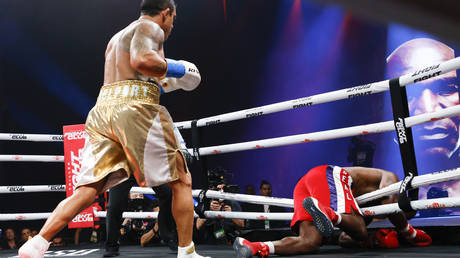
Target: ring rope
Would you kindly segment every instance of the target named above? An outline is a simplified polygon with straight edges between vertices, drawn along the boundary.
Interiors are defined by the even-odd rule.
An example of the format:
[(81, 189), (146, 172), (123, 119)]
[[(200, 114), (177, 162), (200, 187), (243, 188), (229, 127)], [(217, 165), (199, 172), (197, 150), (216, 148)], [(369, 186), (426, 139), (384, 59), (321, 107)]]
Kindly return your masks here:
[[(272, 197), (230, 193), (208, 190), (206, 193), (206, 198), (231, 200), (259, 204), (263, 204), (293, 208), (293, 199)], [(413, 182), (413, 187), (416, 188), (437, 183), (460, 179), (460, 167), (458, 168), (435, 172), (414, 177)], [(40, 192), (65, 192), (65, 185), (37, 185), (35, 186), (0, 186), (0, 194), (11, 193)], [(401, 182), (398, 182), (381, 189), (362, 195), (356, 198), (359, 204), (363, 204), (370, 201), (389, 195), (397, 193)], [(132, 187), (131, 192), (146, 194), (155, 194), (152, 188), (142, 187)], [(192, 194), (195, 198), (198, 196), (201, 190), (192, 190)]]
[[(156, 219), (158, 216), (158, 212), (123, 212), (122, 214), (122, 218), (141, 219)], [(94, 216), (97, 217), (101, 217), (105, 218), (107, 212), (105, 211), (94, 211)]]
[[(265, 204), (278, 206), (285, 207), (293, 207), (293, 199), (272, 197), (249, 195), (228, 193), (210, 190), (208, 190), (206, 194), (206, 198), (223, 199), (230, 200), (253, 203), (258, 204)], [(0, 186), (0, 194), (22, 193), (51, 192), (65, 192), (67, 186), (63, 185), (34, 185), (30, 186)], [(156, 194), (152, 188), (142, 187), (132, 187), (130, 192), (136, 193), (149, 194)], [(196, 198), (199, 194), (200, 190), (192, 190), (192, 195)]]
[[(262, 220), (292, 220), (293, 213), (289, 212), (283, 213), (269, 213), (247, 212), (233, 212), (211, 211), (204, 211), (206, 218), (218, 218), (239, 219)], [(53, 213), (48, 212), (46, 213), (18, 213), (0, 214), (0, 221), (30, 220), (39, 220), (46, 219)], [(158, 212), (122, 212), (122, 218), (143, 219), (156, 219), (158, 216)], [(106, 211), (94, 211), (94, 216), (104, 218), (106, 217)], [(199, 217), (196, 213), (194, 217)]]
[(64, 162), (64, 156), (52, 155), (0, 155), (0, 162), (8, 161), (19, 162)]
[(47, 219), (52, 213), (50, 212), (46, 212), (48, 213), (16, 213), (0, 214), (0, 221), (6, 221), (25, 220), (38, 220)]
[(27, 186), (0, 186), (0, 194), (15, 193), (28, 193), (47, 192), (63, 192), (67, 191), (65, 185), (31, 185)]
[[(290, 208), (294, 207), (293, 199), (273, 197), (260, 196), (254, 195), (238, 194), (234, 193), (229, 193), (211, 190), (206, 190), (206, 198), (217, 199), (221, 199), (239, 201), (252, 203), (257, 204), (263, 204), (279, 206), (284, 207), (290, 207)], [(130, 192), (136, 193), (149, 194), (155, 194), (152, 188), (144, 187), (132, 187)], [(196, 189), (192, 191), (192, 197), (198, 197), (202, 189)]]
[[(205, 217), (210, 218), (245, 219), (256, 220), (291, 220), (293, 215), (291, 212), (281, 213), (268, 213), (246, 212), (239, 212), (205, 211)], [(411, 206), (416, 210), (438, 209), (447, 208), (460, 207), (460, 197), (449, 197), (447, 198), (442, 198), (412, 201), (411, 202)], [(386, 215), (400, 212), (403, 211), (399, 208), (397, 203), (388, 204), (363, 208), (361, 210), (364, 216)], [(12, 214), (0, 214), (0, 221), (13, 220), (36, 220), (45, 219), (49, 217), (52, 213), (16, 213)], [(156, 218), (158, 212), (123, 212), (123, 218)], [(95, 212), (95, 217), (104, 217), (107, 212)]]
[[(452, 180), (460, 179), (460, 167), (457, 168), (426, 174), (419, 176), (414, 177), (412, 184), (413, 188), (417, 188), (423, 186), (444, 182)], [(385, 196), (398, 193), (402, 181), (395, 183), (385, 187), (369, 193), (364, 194), (356, 198), (356, 199), (359, 204), (363, 204), (373, 200), (375, 200)]]
[[(294, 207), (294, 203), (293, 199), (273, 197), (260, 196), (254, 195), (238, 194), (222, 192), (218, 191), (209, 190), (205, 192), (207, 198), (218, 199), (232, 200), (236, 201), (247, 202), (257, 204), (264, 204), (277, 206), (293, 208)], [(192, 193), (193, 196), (196, 197), (198, 196), (201, 190), (193, 190)]]
[[(319, 141), (341, 138), (367, 134), (386, 132), (395, 130), (394, 120), (390, 121), (376, 123), (350, 127), (323, 131), (311, 133), (294, 135), (246, 142), (206, 147), (199, 148), (200, 155), (211, 155), (234, 152), (246, 150), (267, 148)], [(460, 104), (431, 113), (427, 113), (409, 117), (404, 119), (407, 128), (417, 125), (442, 119), (460, 114)], [(193, 151), (190, 148), (189, 151)]]
[[(378, 93), (389, 90), (389, 80), (386, 80), (372, 83), (339, 90), (296, 99), (267, 105), (249, 109), (222, 114), (196, 120), (199, 127), (257, 116), (308, 106), (361, 96)], [(429, 68), (439, 66), (435, 69), (420, 69), (425, 71), (414, 76), (410, 73), (399, 77), (401, 88), (414, 82), (438, 76), (460, 68), (460, 57), (458, 57), (439, 64), (428, 66)], [(63, 135), (31, 134), (20, 134), (0, 133), (0, 140), (27, 141), (59, 142), (63, 142)], [(192, 120), (174, 123), (178, 129), (187, 129), (191, 128)]]
[[(444, 198), (428, 199), (412, 201), (410, 203), (414, 210), (438, 209), (445, 208), (449, 208), (460, 207), (460, 197), (447, 197), (449, 198)], [(402, 212), (402, 210), (398, 207), (398, 203), (391, 203), (393, 204), (388, 204), (369, 207), (361, 208), (362, 213), (366, 216), (384, 215)]]
[(0, 140), (20, 141), (24, 141), (45, 142), (63, 142), (63, 135), (59, 135), (39, 134), (18, 134), (0, 133)]
[[(200, 119), (197, 120), (197, 127), (201, 127), (210, 125), (258, 116), (292, 109), (340, 100), (366, 95), (378, 93), (389, 90), (389, 80), (380, 81), (372, 83), (320, 94), (272, 104), (244, 110), (232, 112)], [(406, 74), (400, 77), (399, 78), (400, 86), (403, 87), (413, 83), (438, 76), (460, 68), (460, 57), (458, 57), (439, 64), (430, 65), (420, 71), (426, 70), (413, 77), (413, 73)], [(178, 129), (186, 129), (191, 128), (192, 121), (175, 122), (175, 124)], [(438, 68), (431, 69), (436, 66)]]
[(208, 218), (215, 218), (238, 219), (261, 220), (292, 220), (293, 214), (292, 212), (276, 213), (269, 213), (247, 212), (233, 212), (213, 211), (205, 211), (204, 213), (207, 219)]
[[(316, 132), (312, 133), (294, 135), (246, 142), (207, 147), (199, 148), (200, 155), (211, 155), (241, 151), (254, 149), (258, 149), (306, 143), (316, 141), (321, 141), (367, 134), (386, 132), (395, 130), (395, 126), (393, 121), (386, 121), (377, 123), (350, 127)], [(405, 125), (409, 127), (450, 117), (455, 116), (460, 114), (460, 104), (431, 113), (422, 114), (405, 118)], [(13, 161), (64, 162), (64, 156), (44, 155), (0, 155), (0, 161)], [(192, 153), (193, 149), (187, 149)]]

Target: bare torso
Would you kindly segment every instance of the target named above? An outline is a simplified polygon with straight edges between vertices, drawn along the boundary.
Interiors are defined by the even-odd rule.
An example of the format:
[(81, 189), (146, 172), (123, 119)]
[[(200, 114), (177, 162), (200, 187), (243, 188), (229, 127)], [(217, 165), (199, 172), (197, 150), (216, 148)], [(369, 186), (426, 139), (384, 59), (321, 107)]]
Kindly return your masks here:
[(361, 167), (344, 167), (345, 170), (349, 172), (353, 180), (352, 191), (353, 189), (353, 195), (356, 197), (366, 193), (368, 193), (379, 189), (383, 173), (391, 173), (380, 169)]
[[(138, 80), (147, 81), (151, 78), (142, 74), (132, 68), (131, 61), (130, 50), (133, 44), (132, 40), (135, 32), (141, 23), (146, 24), (155, 28), (155, 30), (161, 30), (155, 22), (143, 19), (140, 19), (133, 22), (125, 28), (113, 36), (109, 42), (106, 51), (105, 56), (104, 79), (104, 85), (115, 82), (125, 80)], [(155, 50), (160, 56), (164, 58), (163, 44), (163, 40), (156, 38), (155, 40), (158, 44)], [(152, 78), (158, 82), (159, 78)]]

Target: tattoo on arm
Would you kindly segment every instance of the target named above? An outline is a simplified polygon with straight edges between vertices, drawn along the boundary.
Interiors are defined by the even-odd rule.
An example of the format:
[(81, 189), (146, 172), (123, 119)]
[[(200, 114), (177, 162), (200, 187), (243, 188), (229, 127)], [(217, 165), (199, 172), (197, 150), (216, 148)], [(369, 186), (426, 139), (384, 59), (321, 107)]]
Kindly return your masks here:
[(146, 22), (141, 22), (136, 29), (136, 30), (131, 41), (130, 48), (130, 54), (133, 55), (140, 54), (144, 54), (153, 51), (158, 53), (162, 45), (164, 37), (163, 31), (158, 27)]
[(135, 51), (141, 53), (148, 51), (158, 51), (159, 47), (162, 42), (162, 35), (160, 35), (161, 29), (154, 26), (148, 22), (140, 22), (136, 29), (132, 39), (130, 47), (131, 47), (131, 52)]
[(156, 24), (152, 22), (148, 21), (141, 21), (137, 26), (130, 45), (130, 54), (131, 58), (149, 60), (149, 66), (148, 70), (155, 74), (162, 74), (166, 68), (163, 59), (164, 59), (161, 55), (162, 50), (162, 46), (164, 39), (164, 34), (160, 27)]

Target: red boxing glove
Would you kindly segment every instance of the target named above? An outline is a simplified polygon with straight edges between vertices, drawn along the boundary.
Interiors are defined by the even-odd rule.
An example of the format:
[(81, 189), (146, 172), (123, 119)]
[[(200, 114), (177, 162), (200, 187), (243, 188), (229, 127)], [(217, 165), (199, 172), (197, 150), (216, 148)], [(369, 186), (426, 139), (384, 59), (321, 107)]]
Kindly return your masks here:
[(386, 248), (395, 248), (399, 247), (398, 235), (396, 231), (391, 229), (379, 229), (375, 234), (374, 242), (375, 246), (375, 247)]

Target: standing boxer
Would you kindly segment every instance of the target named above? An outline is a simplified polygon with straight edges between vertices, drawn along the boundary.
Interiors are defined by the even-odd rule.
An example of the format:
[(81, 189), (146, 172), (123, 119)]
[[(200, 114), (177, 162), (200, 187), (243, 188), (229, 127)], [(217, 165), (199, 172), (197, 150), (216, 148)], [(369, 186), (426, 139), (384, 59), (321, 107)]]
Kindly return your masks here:
[(172, 120), (167, 110), (159, 104), (160, 93), (177, 89), (192, 90), (197, 87), (201, 79), (198, 68), (190, 62), (165, 59), (163, 45), (171, 32), (176, 15), (176, 8), (174, 0), (143, 0), (141, 4), (141, 14), (139, 18), (113, 36), (107, 46), (104, 77), (104, 82), (96, 103), (88, 115), (85, 126), (88, 136), (83, 149), (81, 175), (74, 194), (61, 202), (52, 213), (37, 236), (27, 242), (19, 251), (19, 257), (43, 257), (51, 239), (57, 233), (80, 212), (91, 205), (97, 195), (127, 180), (132, 173), (140, 186), (155, 186), (168, 183), (173, 191), (172, 210), (177, 226), (178, 236), (178, 257), (201, 257), (195, 251), (192, 239), (194, 213), (191, 186), (191, 177), (174, 131)]

